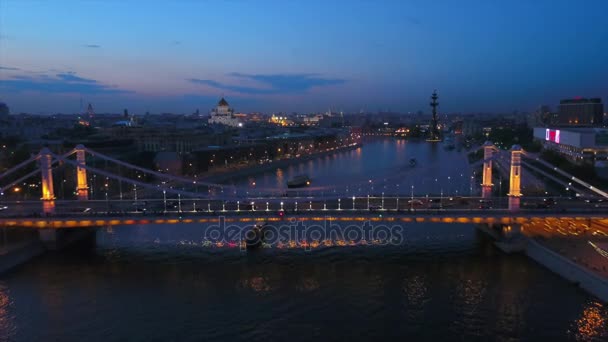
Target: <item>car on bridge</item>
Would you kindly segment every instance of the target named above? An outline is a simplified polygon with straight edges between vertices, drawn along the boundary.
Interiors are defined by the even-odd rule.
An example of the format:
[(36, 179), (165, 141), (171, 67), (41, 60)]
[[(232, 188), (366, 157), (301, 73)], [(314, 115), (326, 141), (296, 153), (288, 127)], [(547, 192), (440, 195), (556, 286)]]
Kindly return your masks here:
[(422, 200), (416, 199), (410, 199), (412, 200), (408, 200), (408, 204), (415, 207), (419, 207), (424, 205), (424, 202)]
[(552, 198), (544, 198), (542, 202), (548, 206), (552, 206), (556, 204), (556, 201)]
[(479, 209), (492, 209), (493, 207), (493, 202), (494, 201), (490, 200), (481, 199), (479, 202)]

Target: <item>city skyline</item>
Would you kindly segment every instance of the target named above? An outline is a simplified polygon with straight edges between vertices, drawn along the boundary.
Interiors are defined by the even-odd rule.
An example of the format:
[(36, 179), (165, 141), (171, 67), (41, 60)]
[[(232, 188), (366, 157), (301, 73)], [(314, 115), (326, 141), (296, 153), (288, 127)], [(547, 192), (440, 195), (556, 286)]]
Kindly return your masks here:
[(584, 8), (566, 0), (490, 4), (478, 1), (466, 1), (455, 7), (446, 2), (384, 2), (380, 5), (368, 1), (287, 3), (275, 1), (254, 2), (236, 1), (183, 2), (156, 4), (110, 1), (65, 1), (60, 3), (5, 1), (0, 5), (0, 102), (7, 102), (12, 112), (53, 113), (75, 113), (93, 102), (96, 112), (121, 112), (124, 107), (133, 112), (207, 112), (225, 95), (237, 111), (277, 112), (343, 110), (347, 112), (389, 110), (400, 112), (428, 111), (429, 94), (435, 89), (442, 95), (440, 112), (510, 112), (514, 110), (530, 111), (542, 104), (556, 106), (560, 99), (578, 96), (606, 98), (608, 67), (602, 63), (608, 56), (604, 41), (608, 36), (608, 28), (603, 22), (608, 3), (589, 0)]

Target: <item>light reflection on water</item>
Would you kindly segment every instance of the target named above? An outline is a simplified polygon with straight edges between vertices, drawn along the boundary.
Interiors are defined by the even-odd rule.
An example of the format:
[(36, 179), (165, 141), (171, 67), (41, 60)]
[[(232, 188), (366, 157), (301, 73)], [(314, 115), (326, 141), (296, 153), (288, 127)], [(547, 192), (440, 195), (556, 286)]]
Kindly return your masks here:
[(16, 330), (15, 321), (12, 312), (10, 311), (10, 307), (12, 304), (10, 296), (8, 287), (4, 282), (0, 282), (0, 338), (11, 338), (15, 334)]
[(505, 340), (550, 338), (554, 340), (600, 338), (607, 336), (604, 318), (608, 311), (571, 285), (522, 256), (507, 256), (500, 253), (470, 225), (420, 224), (408, 226), (406, 240), (400, 245), (333, 245), (310, 250), (302, 248), (270, 248), (248, 253), (235, 247), (201, 245), (201, 226), (184, 224), (171, 226), (115, 227), (109, 232), (99, 230), (96, 250), (50, 255), (40, 258), (5, 276), (4, 287), (0, 287), (0, 321), (17, 340), (64, 340), (71, 336), (86, 336), (88, 341), (124, 340), (136, 333), (139, 340), (232, 340), (236, 339), (265, 340), (272, 335), (278, 339), (307, 340), (321, 335), (326, 339), (360, 339), (364, 337), (398, 336), (422, 339), (443, 339), (458, 336), (464, 339), (478, 339), (490, 336)]
[[(0, 337), (21, 341), (71, 340), (101, 341), (126, 340), (240, 340), (255, 341), (280, 340), (368, 340), (383, 337), (422, 340), (522, 340), (606, 340), (608, 309), (572, 285), (521, 255), (503, 255), (471, 225), (437, 224), (407, 224), (403, 243), (393, 244), (373, 240), (327, 239), (313, 241), (293, 239), (252, 252), (243, 251), (239, 241), (218, 242), (205, 239), (203, 226), (192, 224), (112, 227), (98, 232), (96, 249), (45, 255), (4, 276), (0, 285)], [(438, 191), (447, 183), (433, 180), (445, 178), (463, 163), (462, 153), (444, 151), (440, 146), (391, 140), (369, 143), (363, 148), (288, 167), (283, 170), (242, 179), (262, 186), (282, 183), (295, 174), (308, 173), (323, 184), (348, 183), (352, 188), (358, 179), (369, 187), (368, 178), (374, 174), (393, 181), (398, 170), (406, 171), (397, 184), (408, 187), (415, 182), (417, 191)], [(413, 155), (421, 165), (413, 169), (406, 164)], [(435, 166), (445, 162), (450, 168)], [(459, 185), (468, 190), (468, 182)]]
[(580, 318), (576, 322), (576, 337), (581, 340), (593, 340), (602, 336), (606, 337), (607, 322), (606, 307), (600, 303), (595, 301), (591, 301), (586, 306)]
[[(248, 187), (253, 194), (256, 188), (284, 188), (288, 180), (300, 174), (310, 175), (314, 188), (320, 187), (329, 191), (347, 191), (355, 195), (384, 192), (388, 194), (410, 192), (410, 188), (414, 184), (414, 192), (419, 195), (444, 193), (466, 195), (471, 192), (471, 185), (476, 188), (477, 184), (470, 184), (472, 172), (466, 156), (467, 151), (445, 151), (442, 146), (422, 142), (388, 139), (374, 139), (365, 142), (363, 147), (293, 164), (286, 167), (238, 178), (228, 183)], [(408, 161), (414, 157), (418, 162), (417, 167), (411, 167)], [(302, 192), (307, 192), (303, 187)]]

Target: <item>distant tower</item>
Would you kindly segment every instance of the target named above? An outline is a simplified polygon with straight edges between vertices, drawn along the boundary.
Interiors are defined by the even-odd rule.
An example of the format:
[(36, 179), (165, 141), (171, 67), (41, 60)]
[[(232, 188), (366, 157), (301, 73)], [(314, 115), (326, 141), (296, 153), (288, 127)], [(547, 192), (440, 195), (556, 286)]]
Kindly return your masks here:
[(128, 119), (129, 117), (128, 110), (126, 109), (124, 109), (123, 113), (123, 117), (124, 119)]
[(94, 117), (94, 111), (92, 106), (91, 103), (89, 103), (87, 109), (87, 114), (90, 119), (93, 119)]
[(436, 142), (441, 141), (441, 139), (438, 125), (437, 112), (437, 108), (439, 104), (437, 101), (438, 97), (436, 89), (431, 96), (432, 102), (429, 104), (432, 108), (432, 118), (429, 132), (429, 136), (427, 140), (431, 142)]

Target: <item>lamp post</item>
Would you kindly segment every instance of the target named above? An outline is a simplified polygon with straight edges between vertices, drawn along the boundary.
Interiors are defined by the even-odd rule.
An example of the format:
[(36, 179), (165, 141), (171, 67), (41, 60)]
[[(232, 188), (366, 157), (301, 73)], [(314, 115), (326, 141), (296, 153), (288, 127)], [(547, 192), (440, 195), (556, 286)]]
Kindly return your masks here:
[(450, 176), (446, 177), (448, 178), (448, 194), (451, 194), (451, 178)]
[(352, 207), (353, 211), (355, 210), (355, 203), (356, 199), (354, 195), (352, 198), (353, 209)]
[(338, 202), (338, 210), (341, 210), (341, 200), (339, 197)]
[(165, 214), (167, 210), (166, 192), (166, 190), (163, 190), (163, 197), (164, 209)]
[(384, 210), (384, 192), (380, 193), (382, 194), (381, 203), (381, 209)]
[(178, 194), (178, 212), (180, 213), (182, 212), (181, 207), (181, 194)]
[(411, 186), (411, 191), (410, 210), (413, 211), (413, 197), (414, 185)]

